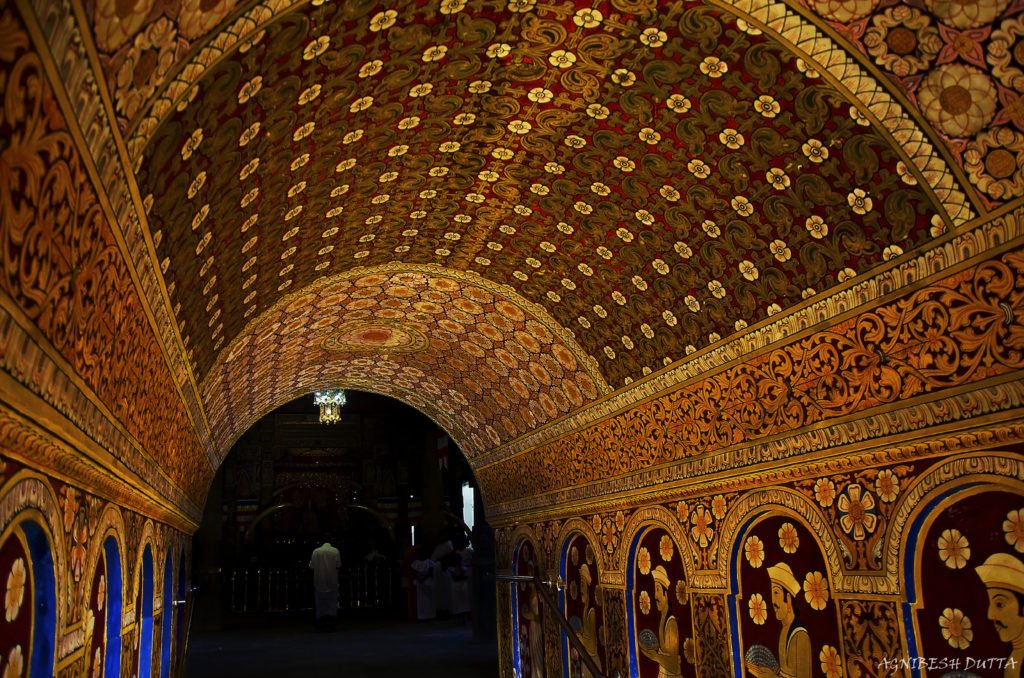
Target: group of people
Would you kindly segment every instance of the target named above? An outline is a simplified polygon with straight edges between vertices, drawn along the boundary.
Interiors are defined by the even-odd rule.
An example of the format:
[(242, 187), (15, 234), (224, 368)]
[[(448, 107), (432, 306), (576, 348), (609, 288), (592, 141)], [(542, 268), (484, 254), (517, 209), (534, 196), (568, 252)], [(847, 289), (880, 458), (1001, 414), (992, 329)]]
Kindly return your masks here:
[[(473, 562), (473, 550), (467, 545), (457, 549), (450, 539), (439, 544), (431, 551), (414, 546), (406, 558), (403, 585), (409, 588), (409, 616), (422, 620), (452, 617), (467, 618), (472, 610), (470, 580)], [(340, 551), (327, 540), (312, 551), (309, 566), (313, 572), (315, 617), (318, 630), (331, 630), (335, 628), (338, 614), (339, 590), (339, 570), (342, 563)]]
[(410, 607), (415, 606), (414, 617), (420, 621), (453, 616), (466, 617), (471, 611), (470, 577), (472, 570), (473, 550), (467, 546), (457, 550), (449, 539), (439, 544), (427, 555), (426, 549), (418, 548), (414, 559), (409, 562), (406, 580), (407, 585), (411, 585), (410, 594), (414, 591), (416, 596), (410, 596)]

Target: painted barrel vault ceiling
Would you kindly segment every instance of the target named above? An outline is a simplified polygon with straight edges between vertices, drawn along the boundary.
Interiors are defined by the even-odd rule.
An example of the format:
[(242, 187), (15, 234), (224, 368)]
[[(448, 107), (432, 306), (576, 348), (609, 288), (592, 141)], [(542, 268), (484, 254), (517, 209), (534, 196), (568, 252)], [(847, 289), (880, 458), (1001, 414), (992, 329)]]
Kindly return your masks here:
[(435, 0), (394, 5), (371, 2), (98, 1), (84, 2), (95, 64), (102, 75), (137, 195), (141, 228), (160, 276), (145, 292), (155, 308), (167, 298), (217, 457), (258, 417), (303, 392), (334, 384), (391, 394), (420, 408), (455, 434), (471, 457), (497, 448), (671, 365), (677, 367), (928, 248), (932, 242), (1024, 195), (1024, 53), (1019, 0), (986, 0), (965, 14), (938, 0), (898, 4), (873, 0), (833, 0), (808, 4), (626, 1), (577, 3)]

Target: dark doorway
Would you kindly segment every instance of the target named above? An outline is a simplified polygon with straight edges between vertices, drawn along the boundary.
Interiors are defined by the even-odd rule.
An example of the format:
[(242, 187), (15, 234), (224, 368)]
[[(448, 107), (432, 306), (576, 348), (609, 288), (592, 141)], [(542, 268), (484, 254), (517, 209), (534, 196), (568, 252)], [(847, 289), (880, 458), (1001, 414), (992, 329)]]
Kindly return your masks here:
[[(221, 662), (235, 653), (230, 673), (253, 675), (283, 675), (281, 666), (303, 666), (295, 675), (355, 675), (356, 666), (374, 667), (375, 675), (406, 675), (398, 664), (407, 651), (371, 651), (395, 643), (424, 652), (447, 665), (447, 675), (496, 675), (493, 533), (486, 522), (473, 474), (455, 442), (429, 418), (393, 399), (365, 392), (347, 392), (340, 423), (322, 424), (312, 394), (286, 404), (258, 421), (233, 447), (213, 480), (200, 529), (193, 538), (193, 577), (196, 591), (188, 676), (223, 675)], [(327, 540), (341, 552), (336, 633), (314, 633), (314, 596), (310, 554)], [(436, 609), (428, 615), (423, 586), (437, 582), (437, 592), (427, 592)], [(422, 576), (423, 561), (430, 561), (432, 582)]]

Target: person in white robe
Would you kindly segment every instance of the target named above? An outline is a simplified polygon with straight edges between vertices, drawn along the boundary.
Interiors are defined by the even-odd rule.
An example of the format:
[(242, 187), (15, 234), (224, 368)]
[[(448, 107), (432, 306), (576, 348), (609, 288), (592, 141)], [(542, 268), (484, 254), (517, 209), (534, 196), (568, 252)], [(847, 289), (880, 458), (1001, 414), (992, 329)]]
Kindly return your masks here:
[(341, 565), (340, 551), (326, 540), (324, 544), (314, 550), (311, 557), (309, 567), (313, 570), (315, 607), (315, 616), (319, 625), (322, 619), (332, 626), (336, 622), (338, 611), (339, 585), (338, 571)]
[(430, 620), (436, 618), (436, 609), (434, 589), (434, 571), (436, 564), (432, 559), (418, 559), (410, 564), (414, 574), (414, 584), (416, 591), (416, 611), (418, 620)]

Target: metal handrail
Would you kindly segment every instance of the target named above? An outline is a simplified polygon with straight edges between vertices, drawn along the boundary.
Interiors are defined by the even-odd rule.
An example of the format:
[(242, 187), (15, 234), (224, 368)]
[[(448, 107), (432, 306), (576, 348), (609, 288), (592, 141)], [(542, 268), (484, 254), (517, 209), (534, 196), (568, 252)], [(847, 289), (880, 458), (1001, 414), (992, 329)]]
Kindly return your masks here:
[(188, 660), (188, 653), (191, 631), (191, 627), (195, 604), (195, 594), (199, 587), (192, 587), (186, 591), (186, 598), (181, 600), (175, 600), (173, 604), (176, 607), (184, 606), (182, 613), (187, 614), (183, 632), (184, 638), (178, 639), (180, 644), (180, 658), (177, 667), (177, 671), (176, 675), (180, 677), (186, 675), (186, 668)]
[[(543, 599), (545, 604), (553, 613), (554, 618), (566, 633), (570, 644), (577, 652), (580, 659), (586, 666), (594, 678), (609, 678), (598, 667), (556, 602), (545, 584), (551, 585), (559, 582), (545, 581), (538, 576), (512, 575), (497, 574), (496, 579), (500, 581), (528, 583), (532, 583)], [(621, 676), (620, 672), (615, 671), (614, 678)]]

